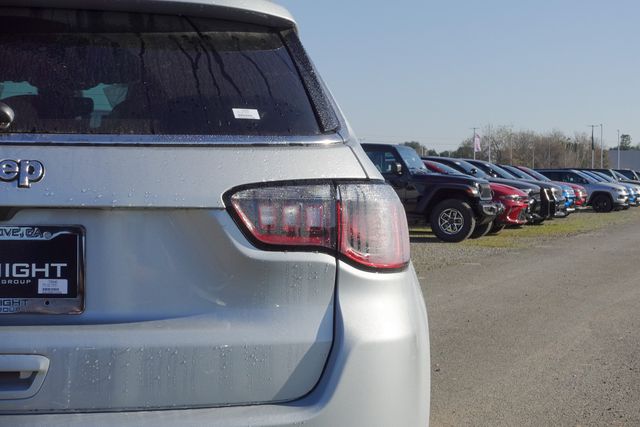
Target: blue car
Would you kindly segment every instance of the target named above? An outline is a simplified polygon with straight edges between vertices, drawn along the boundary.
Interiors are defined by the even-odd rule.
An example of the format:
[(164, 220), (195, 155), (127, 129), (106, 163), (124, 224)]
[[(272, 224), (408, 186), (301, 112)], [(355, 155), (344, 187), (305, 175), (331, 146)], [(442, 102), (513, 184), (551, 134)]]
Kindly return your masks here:
[(574, 191), (572, 187), (565, 185), (560, 185), (562, 186), (563, 194), (565, 198), (565, 205), (567, 212), (568, 213), (573, 212), (576, 210), (575, 205), (576, 196)]

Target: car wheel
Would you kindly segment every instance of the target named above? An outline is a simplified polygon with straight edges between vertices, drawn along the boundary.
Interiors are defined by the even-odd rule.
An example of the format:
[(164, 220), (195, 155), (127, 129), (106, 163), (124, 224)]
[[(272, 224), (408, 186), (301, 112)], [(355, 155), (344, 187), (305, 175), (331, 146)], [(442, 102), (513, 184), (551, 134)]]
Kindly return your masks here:
[(497, 234), (501, 232), (506, 226), (506, 224), (493, 222), (492, 226), (489, 232), (489, 234)]
[(604, 194), (600, 194), (595, 196), (592, 202), (592, 206), (595, 212), (603, 213), (604, 212), (610, 212), (613, 208), (613, 204), (610, 196)]
[(482, 237), (489, 233), (492, 228), (493, 224), (493, 221), (491, 221), (485, 224), (476, 224), (476, 226), (470, 237), (474, 239)]
[(475, 219), (472, 209), (469, 204), (463, 201), (455, 199), (450, 199), (441, 202), (432, 210), (430, 221), (432, 230), (437, 237), (442, 240), (448, 242), (459, 242), (469, 238), (475, 227)]

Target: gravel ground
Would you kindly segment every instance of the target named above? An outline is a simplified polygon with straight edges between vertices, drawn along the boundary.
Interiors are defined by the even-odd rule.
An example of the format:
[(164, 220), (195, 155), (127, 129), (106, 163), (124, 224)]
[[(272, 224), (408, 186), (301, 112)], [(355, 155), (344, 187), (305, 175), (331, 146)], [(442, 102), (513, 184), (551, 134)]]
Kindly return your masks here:
[(503, 230), (500, 234), (493, 236), (489, 235), (479, 239), (470, 239), (461, 243), (445, 243), (437, 239), (428, 228), (420, 228), (416, 227), (411, 229), (411, 241), (412, 261), (419, 274), (450, 265), (473, 264), (487, 257), (521, 251), (530, 248), (552, 246), (561, 239), (587, 233), (591, 233), (617, 224), (621, 225), (630, 222), (640, 216), (640, 207), (623, 211), (599, 214), (590, 210), (577, 212), (564, 219), (555, 219), (538, 226), (525, 226), (517, 228)]
[[(413, 240), (413, 257), (421, 282), (430, 321), (432, 383), (431, 426), (557, 426), (640, 425), (640, 292), (637, 262), (640, 257), (640, 209), (608, 214), (586, 214), (546, 228), (514, 230), (484, 247), (481, 241), (461, 245), (436, 243), (425, 237)], [(592, 227), (585, 230), (580, 221)]]

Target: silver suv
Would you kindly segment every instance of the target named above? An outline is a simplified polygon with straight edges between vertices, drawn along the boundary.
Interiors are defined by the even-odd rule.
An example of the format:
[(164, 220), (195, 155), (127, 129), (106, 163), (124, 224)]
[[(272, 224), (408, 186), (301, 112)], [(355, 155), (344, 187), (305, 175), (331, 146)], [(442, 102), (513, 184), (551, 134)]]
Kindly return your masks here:
[(621, 209), (629, 206), (629, 194), (627, 189), (623, 186), (618, 184), (598, 181), (581, 171), (569, 169), (537, 169), (535, 170), (552, 180), (577, 184), (584, 186), (588, 193), (588, 199), (587, 204), (591, 206), (597, 212), (609, 212), (614, 209)]
[(300, 44), (293, 18), (283, 9), (269, 2), (213, 0), (63, 1), (3, 1), (0, 16), (0, 246), (0, 424), (10, 426), (360, 426), (426, 426), (429, 419), (429, 350), (426, 309), (410, 259), (406, 217), (398, 198), (367, 158)]

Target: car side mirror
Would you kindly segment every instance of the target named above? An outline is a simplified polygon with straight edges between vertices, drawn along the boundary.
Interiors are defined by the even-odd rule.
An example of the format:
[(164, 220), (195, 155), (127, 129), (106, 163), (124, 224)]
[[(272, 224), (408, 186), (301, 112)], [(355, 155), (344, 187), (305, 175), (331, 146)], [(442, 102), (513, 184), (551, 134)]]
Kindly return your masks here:
[(394, 165), (394, 169), (393, 171), (396, 175), (401, 176), (403, 173), (402, 163), (396, 162)]
[(0, 129), (8, 129), (11, 125), (14, 120), (15, 116), (13, 109), (4, 103), (0, 102)]
[(475, 175), (477, 174), (478, 170), (475, 168), (471, 168), (469, 171), (470, 174)]

